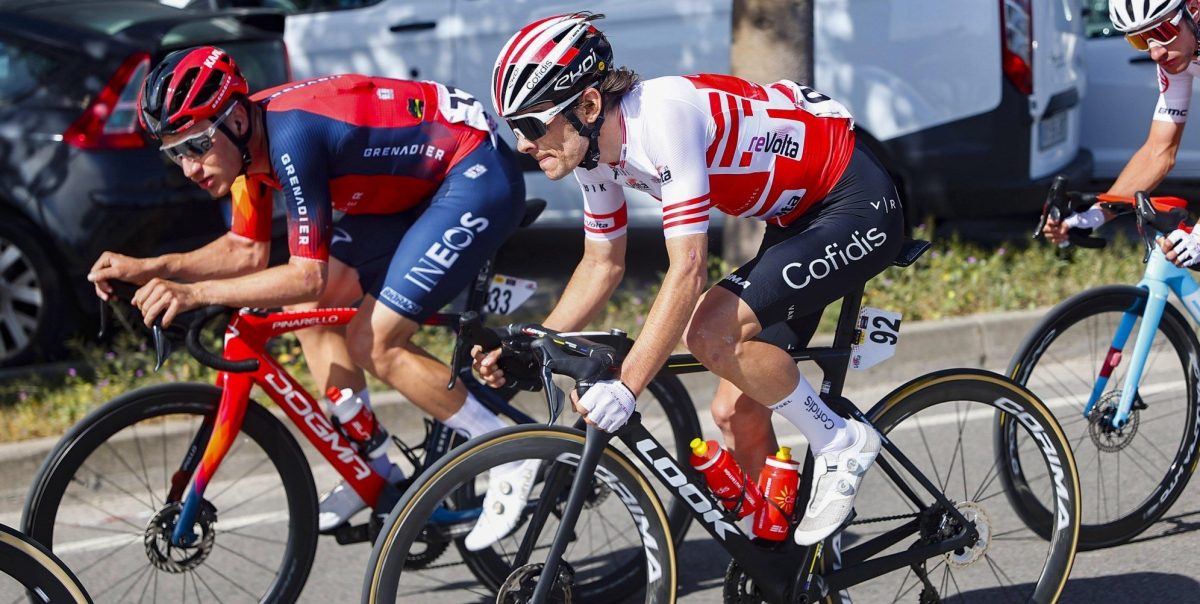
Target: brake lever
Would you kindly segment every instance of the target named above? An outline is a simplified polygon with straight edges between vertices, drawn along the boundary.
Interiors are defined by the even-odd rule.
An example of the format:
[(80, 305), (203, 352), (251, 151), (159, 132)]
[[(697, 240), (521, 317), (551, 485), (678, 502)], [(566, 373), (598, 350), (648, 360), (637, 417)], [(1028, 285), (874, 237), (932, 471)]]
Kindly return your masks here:
[[(474, 311), (467, 311), (460, 316), (455, 344), (452, 353), (451, 377), (446, 390), (451, 390), (456, 386), (459, 374), (464, 370), (463, 365), (469, 357), (469, 349), (478, 343), (486, 351), (491, 351), (501, 347), (502, 343), (499, 337), (491, 330), (484, 327), (478, 313)], [(468, 348), (466, 353), (462, 349), (465, 344)]]
[(565, 392), (554, 383), (552, 378), (553, 374), (551, 369), (552, 361), (549, 356), (543, 354), (540, 377), (546, 392), (549, 416), (547, 424), (551, 425), (556, 423), (565, 407)]
[(172, 351), (172, 346), (169, 339), (166, 335), (159, 319), (156, 319), (151, 329), (155, 349), (156, 359), (154, 370), (157, 373), (164, 363)]

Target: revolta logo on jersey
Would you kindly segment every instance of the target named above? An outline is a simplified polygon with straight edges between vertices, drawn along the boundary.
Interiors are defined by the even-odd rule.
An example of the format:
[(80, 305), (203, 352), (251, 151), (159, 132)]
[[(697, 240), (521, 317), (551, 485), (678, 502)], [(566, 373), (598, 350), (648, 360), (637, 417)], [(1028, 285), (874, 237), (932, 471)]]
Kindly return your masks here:
[(790, 134), (786, 132), (782, 134), (772, 132), (764, 136), (756, 136), (751, 138), (749, 144), (748, 151), (753, 152), (768, 152), (793, 159), (797, 159), (800, 154), (800, 146), (798, 142), (791, 138)]

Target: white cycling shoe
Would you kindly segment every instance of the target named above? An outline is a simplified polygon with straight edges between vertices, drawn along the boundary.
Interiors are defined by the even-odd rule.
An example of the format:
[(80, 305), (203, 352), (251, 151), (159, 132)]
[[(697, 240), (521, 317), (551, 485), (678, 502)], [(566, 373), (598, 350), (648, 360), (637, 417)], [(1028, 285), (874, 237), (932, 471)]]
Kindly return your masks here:
[(847, 420), (847, 428), (854, 431), (854, 441), (845, 449), (825, 453), (816, 457), (814, 467), (814, 478), (810, 500), (802, 519), (794, 534), (795, 543), (802, 545), (812, 545), (826, 538), (842, 525), (850, 515), (863, 476), (872, 465), (879, 452), (881, 444), (878, 432), (871, 427), (854, 420)]
[(521, 462), (516, 462), (512, 468), (505, 470), (496, 467), (490, 473), (481, 514), (475, 525), (465, 539), (464, 544), (469, 551), (478, 551), (491, 546), (512, 532), (523, 514), (524, 508), (535, 482), (542, 460), (529, 459)]
[[(330, 532), (345, 523), (358, 512), (366, 508), (366, 504), (352, 487), (347, 482), (343, 480), (324, 496), (319, 505), (318, 514), (318, 526), (319, 532)], [(393, 484), (398, 484), (403, 480), (404, 474), (400, 467), (393, 464), (389, 472), (388, 480)]]

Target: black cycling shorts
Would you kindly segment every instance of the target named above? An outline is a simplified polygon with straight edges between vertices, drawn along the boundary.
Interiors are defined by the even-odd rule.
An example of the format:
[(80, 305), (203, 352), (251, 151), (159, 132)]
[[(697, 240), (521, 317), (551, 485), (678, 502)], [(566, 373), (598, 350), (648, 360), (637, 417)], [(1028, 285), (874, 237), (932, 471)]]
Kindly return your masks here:
[(904, 218), (897, 190), (886, 171), (870, 151), (857, 142), (854, 153), (844, 173), (830, 193), (810, 210), (786, 227), (769, 224), (757, 255), (717, 284), (738, 296), (751, 308), (764, 329), (756, 338), (787, 348), (805, 347), (815, 332), (825, 307), (857, 288), (889, 266), (898, 255), (904, 238)]

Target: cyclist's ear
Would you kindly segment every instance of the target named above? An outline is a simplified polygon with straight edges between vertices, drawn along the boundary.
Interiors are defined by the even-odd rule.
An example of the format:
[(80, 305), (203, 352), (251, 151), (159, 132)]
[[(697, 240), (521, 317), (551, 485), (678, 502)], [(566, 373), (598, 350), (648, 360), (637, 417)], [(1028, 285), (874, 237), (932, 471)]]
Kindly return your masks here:
[(603, 110), (601, 93), (595, 88), (589, 87), (583, 93), (578, 102), (576, 107), (577, 115), (585, 124), (592, 124), (597, 120)]

